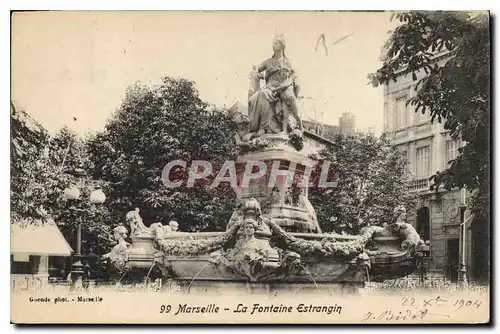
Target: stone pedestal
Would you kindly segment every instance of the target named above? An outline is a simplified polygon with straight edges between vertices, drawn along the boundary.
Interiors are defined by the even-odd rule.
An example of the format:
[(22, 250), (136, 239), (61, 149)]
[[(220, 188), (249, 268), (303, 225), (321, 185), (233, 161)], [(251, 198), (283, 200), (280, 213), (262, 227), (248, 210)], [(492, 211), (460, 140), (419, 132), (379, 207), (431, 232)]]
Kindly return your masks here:
[[(298, 151), (288, 144), (288, 137), (280, 135), (268, 135), (264, 138), (270, 143), (269, 147), (240, 155), (237, 160), (238, 183), (240, 187), (239, 200), (254, 198), (260, 201), (264, 217), (272, 218), (278, 225), (288, 232), (321, 233), (314, 209), (308, 199), (308, 188), (309, 178), (317, 162)], [(259, 169), (265, 166), (266, 171), (259, 177), (254, 179), (254, 175), (259, 175)], [(245, 173), (249, 181), (247, 187), (243, 181)]]

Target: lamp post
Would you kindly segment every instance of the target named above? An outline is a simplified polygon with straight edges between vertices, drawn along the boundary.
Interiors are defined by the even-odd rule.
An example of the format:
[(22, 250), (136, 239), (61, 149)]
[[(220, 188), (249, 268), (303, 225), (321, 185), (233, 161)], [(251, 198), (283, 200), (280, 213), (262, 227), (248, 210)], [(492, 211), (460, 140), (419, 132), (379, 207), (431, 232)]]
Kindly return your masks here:
[(419, 251), (422, 255), (420, 260), (418, 264), (419, 264), (418, 270), (419, 278), (419, 283), (423, 285), (426, 278), (427, 273), (430, 259), (430, 240), (426, 240), (423, 245), (419, 246)]
[[(77, 228), (77, 237), (76, 252), (74, 255), (74, 261), (71, 270), (71, 279), (74, 286), (81, 286), (83, 282), (83, 277), (84, 273), (82, 260), (81, 245), (82, 226), (81, 217), (77, 217), (78, 221)], [(66, 200), (74, 202), (80, 199), (80, 190), (78, 186), (72, 185), (64, 190), (64, 196)], [(100, 187), (96, 187), (95, 191), (92, 191), (89, 197), (89, 201), (93, 204), (100, 204), (104, 203), (106, 196)], [(85, 174), (83, 168), (76, 168), (72, 174), (78, 178), (79, 187), (83, 187), (83, 177)], [(73, 207), (76, 212), (81, 211), (74, 207)]]
[(465, 214), (467, 206), (466, 203), (466, 192), (465, 188), (462, 188), (461, 191), (460, 215), (461, 239), (461, 256), (460, 263), (458, 271), (458, 283), (462, 285), (467, 285), (467, 278), (466, 257), (466, 236), (467, 232), (466, 223), (468, 219), (466, 220)]

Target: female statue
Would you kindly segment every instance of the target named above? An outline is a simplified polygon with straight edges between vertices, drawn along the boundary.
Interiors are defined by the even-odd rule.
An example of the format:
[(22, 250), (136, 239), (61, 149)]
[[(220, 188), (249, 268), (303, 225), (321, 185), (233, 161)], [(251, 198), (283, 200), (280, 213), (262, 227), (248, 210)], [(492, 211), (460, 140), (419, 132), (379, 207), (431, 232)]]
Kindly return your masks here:
[[(291, 115), (292, 117), (292, 128), (294, 128), (293, 123), (296, 123), (296, 127), (302, 130), (302, 125), (298, 116), (297, 96), (299, 92), (299, 87), (296, 81), (295, 73), (288, 59), (285, 54), (285, 43), (283, 35), (279, 35), (274, 38), (273, 47), (274, 53), (272, 57), (264, 61), (255, 71), (252, 75), (250, 95), (248, 104), (250, 121), (249, 128), (249, 132), (253, 138), (269, 133), (287, 132)], [(260, 90), (260, 79), (264, 79), (267, 84)]]

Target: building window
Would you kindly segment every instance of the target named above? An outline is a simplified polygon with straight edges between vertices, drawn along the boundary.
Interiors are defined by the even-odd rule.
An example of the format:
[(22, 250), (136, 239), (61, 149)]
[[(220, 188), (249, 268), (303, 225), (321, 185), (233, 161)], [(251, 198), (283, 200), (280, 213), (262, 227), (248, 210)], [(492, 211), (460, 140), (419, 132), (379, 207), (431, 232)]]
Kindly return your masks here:
[(405, 127), (407, 124), (406, 119), (407, 121), (407, 107), (406, 109), (407, 96), (402, 96), (404, 97), (397, 98), (395, 101), (395, 129), (399, 129)]
[(417, 219), (416, 226), (417, 232), (424, 241), (430, 240), (430, 219), (429, 208), (427, 207), (423, 207), (417, 210)]
[(417, 148), (416, 153), (416, 174), (417, 178), (424, 178), (429, 176), (430, 166), (429, 154), (430, 150), (428, 145), (425, 147)]
[(458, 148), (459, 146), (458, 141), (454, 140), (447, 140), (446, 143), (446, 153), (445, 155), (446, 159), (446, 163), (448, 163), (450, 161), (455, 159), (458, 155)]
[(29, 256), (29, 260), (28, 262), (22, 261), (14, 261), (17, 260), (15, 256), (11, 256), (11, 274), (22, 274), (29, 275), (34, 274), (37, 272), (38, 262), (40, 257), (38, 256)]

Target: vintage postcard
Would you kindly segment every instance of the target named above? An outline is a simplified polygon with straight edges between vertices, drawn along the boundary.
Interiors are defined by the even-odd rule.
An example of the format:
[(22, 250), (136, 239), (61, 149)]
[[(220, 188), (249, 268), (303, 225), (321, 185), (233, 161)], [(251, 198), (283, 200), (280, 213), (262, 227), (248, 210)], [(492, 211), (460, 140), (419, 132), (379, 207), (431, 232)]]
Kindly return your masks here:
[(61, 323), (192, 324), (209, 323), (232, 324), (486, 324), (490, 322), (490, 13), (486, 11), (331, 12), (215, 11), (36, 11), (12, 12), (11, 169), (11, 322), (17, 324)]

